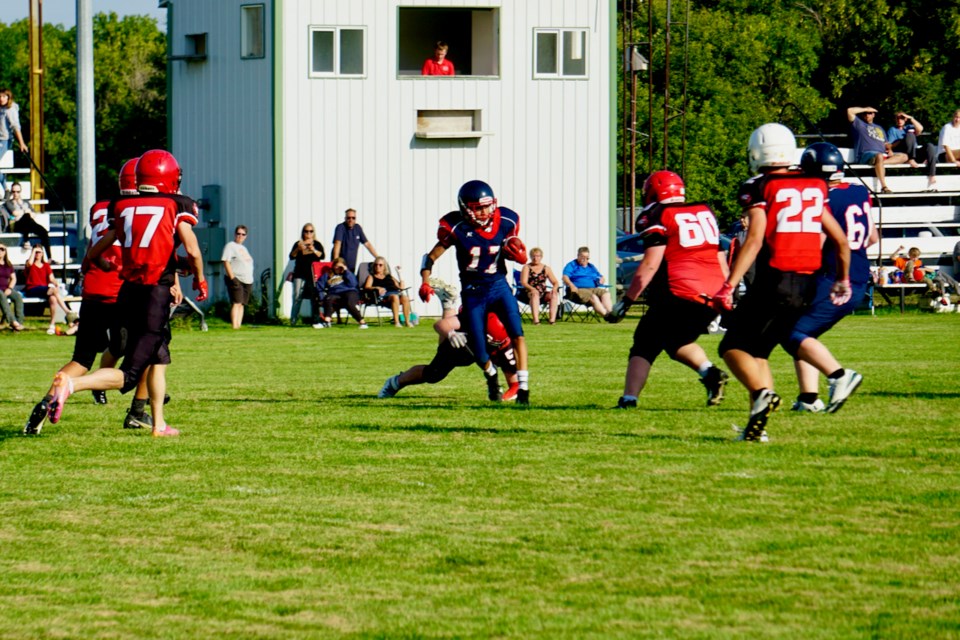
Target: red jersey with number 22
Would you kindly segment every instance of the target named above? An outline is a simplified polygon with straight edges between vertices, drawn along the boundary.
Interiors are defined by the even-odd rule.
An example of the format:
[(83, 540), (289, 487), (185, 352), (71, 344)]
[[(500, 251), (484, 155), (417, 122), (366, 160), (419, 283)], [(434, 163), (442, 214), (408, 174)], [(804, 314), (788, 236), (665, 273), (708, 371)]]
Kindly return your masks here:
[(808, 176), (796, 170), (791, 172), (763, 174), (750, 179), (744, 184), (740, 194), (740, 202), (745, 210), (755, 207), (763, 209), (766, 215), (765, 241), (769, 251), (769, 266), (783, 272), (812, 273), (821, 267), (821, 247), (822, 215), (827, 206), (827, 185), (824, 179)]
[(123, 255), (121, 277), (128, 282), (150, 285), (158, 284), (163, 277), (165, 283), (172, 283), (175, 265), (172, 259), (177, 245), (176, 228), (180, 222), (186, 222), (192, 226), (198, 223), (198, 211), (195, 201), (181, 194), (142, 193), (136, 196), (120, 199), (111, 203), (108, 217), (120, 242)]
[(666, 264), (668, 285), (671, 293), (677, 297), (701, 303), (705, 302), (704, 294), (711, 295), (722, 286), (724, 279), (718, 257), (720, 249), (720, 234), (715, 215), (707, 205), (700, 203), (654, 203), (643, 211), (641, 223), (644, 227), (641, 231), (645, 247), (665, 245), (663, 260)]
[[(83, 299), (94, 299), (109, 303), (115, 302), (122, 282), (120, 277), (121, 261), (121, 252), (119, 239), (100, 255), (102, 259), (114, 265), (113, 271), (106, 271), (92, 265), (84, 275), (82, 293)], [(90, 224), (91, 230), (90, 247), (98, 243), (109, 230), (108, 216), (109, 201), (99, 201), (94, 204), (90, 211)]]

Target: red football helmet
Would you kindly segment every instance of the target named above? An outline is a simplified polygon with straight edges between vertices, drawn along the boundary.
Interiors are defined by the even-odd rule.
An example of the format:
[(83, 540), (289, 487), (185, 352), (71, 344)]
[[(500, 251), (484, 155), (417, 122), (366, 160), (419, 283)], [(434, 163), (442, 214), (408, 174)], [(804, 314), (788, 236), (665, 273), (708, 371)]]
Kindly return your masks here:
[(672, 171), (662, 170), (650, 175), (644, 183), (643, 188), (643, 201), (645, 206), (654, 202), (669, 203), (685, 201), (685, 186), (681, 177)]
[(179, 164), (173, 155), (166, 151), (157, 149), (145, 152), (137, 162), (135, 171), (137, 187), (140, 191), (166, 193), (178, 193), (182, 177), (182, 173)]
[(486, 334), (487, 343), (497, 349), (501, 348), (510, 339), (506, 330), (498, 316), (494, 312), (489, 312), (487, 317)]
[(118, 180), (119, 184), (120, 193), (124, 195), (137, 194), (136, 166), (139, 158), (133, 158), (124, 163), (120, 171)]

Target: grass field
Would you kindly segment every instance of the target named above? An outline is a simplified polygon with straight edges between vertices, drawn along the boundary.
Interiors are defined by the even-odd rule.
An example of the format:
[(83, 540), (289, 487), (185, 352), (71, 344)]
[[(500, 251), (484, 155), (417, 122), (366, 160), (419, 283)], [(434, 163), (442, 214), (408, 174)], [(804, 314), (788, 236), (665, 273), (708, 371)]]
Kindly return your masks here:
[[(174, 336), (168, 419), (184, 436), (158, 440), (120, 427), (128, 401), (112, 392), (108, 407), (95, 406), (87, 393), (72, 398), (59, 425), (46, 425), (40, 437), (20, 436), (26, 416), (72, 348), (72, 340), (42, 334), (0, 334), (3, 391), (0, 404), (0, 638), (401, 637), (960, 638), (960, 315), (909, 314), (850, 318), (826, 338), (840, 359), (866, 376), (858, 393), (835, 415), (774, 414), (768, 445), (734, 442), (731, 424), (746, 421), (747, 393), (733, 383), (722, 406), (709, 410), (693, 373), (667, 360), (658, 361), (637, 411), (614, 411), (634, 324), (530, 326), (532, 408), (490, 405), (479, 371), (462, 369), (437, 386), (406, 389), (392, 401), (374, 397), (387, 376), (432, 357), (436, 338), (426, 323), (415, 329), (253, 327), (235, 333), (216, 323), (208, 333), (179, 328)], [(789, 406), (796, 392), (791, 363), (781, 351), (772, 360), (779, 390)], [(719, 338), (711, 335), (702, 341), (712, 356)]]

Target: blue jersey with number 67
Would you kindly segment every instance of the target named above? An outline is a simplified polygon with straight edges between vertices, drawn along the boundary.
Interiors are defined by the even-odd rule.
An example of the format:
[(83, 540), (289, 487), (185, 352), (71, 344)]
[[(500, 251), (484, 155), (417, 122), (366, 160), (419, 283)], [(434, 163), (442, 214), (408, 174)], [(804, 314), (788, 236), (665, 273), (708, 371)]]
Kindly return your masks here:
[(493, 213), (488, 224), (482, 228), (466, 222), (459, 211), (450, 212), (441, 218), (438, 233), (438, 240), (446, 248), (455, 246), (462, 286), (490, 283), (506, 275), (505, 258), (501, 251), (503, 243), (507, 238), (519, 235), (519, 217), (517, 213), (505, 207), (498, 207)]
[[(851, 251), (851, 261), (849, 273), (851, 283), (855, 285), (868, 282), (870, 276), (870, 262), (867, 256), (867, 247), (874, 228), (871, 211), (872, 200), (869, 191), (861, 184), (841, 183), (830, 187), (828, 194), (828, 201), (831, 212), (844, 231)], [(836, 247), (828, 237), (823, 249), (823, 273), (829, 277), (835, 278), (837, 272)]]

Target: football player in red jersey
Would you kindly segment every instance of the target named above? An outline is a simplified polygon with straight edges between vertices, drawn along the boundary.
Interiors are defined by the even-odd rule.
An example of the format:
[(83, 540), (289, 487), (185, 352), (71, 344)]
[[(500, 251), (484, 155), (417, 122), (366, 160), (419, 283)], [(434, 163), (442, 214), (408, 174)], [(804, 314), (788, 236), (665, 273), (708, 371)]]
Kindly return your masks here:
[(517, 360), (519, 388), (517, 398), (519, 404), (529, 404), (527, 353), (518, 306), (506, 278), (505, 260), (509, 259), (522, 264), (526, 262), (526, 250), (519, 238), (519, 217), (516, 212), (498, 205), (492, 189), (486, 182), (473, 180), (463, 184), (458, 193), (459, 210), (450, 212), (441, 218), (437, 235), (438, 241), (428, 254), (424, 256), (421, 268), (422, 283), (419, 293), (422, 300), (427, 303), (434, 292), (429, 282), (434, 262), (450, 247), (455, 247), (461, 281), (461, 298), (463, 302), (463, 323), (475, 360), (487, 377), (488, 397), (495, 401), (501, 400), (497, 371), (485, 349), (484, 330), (487, 314), (492, 311), (500, 317), (515, 347)]
[(116, 240), (120, 242), (122, 254), (121, 277), (123, 281), (118, 298), (127, 335), (123, 362), (120, 369), (106, 368), (75, 378), (59, 371), (54, 379), (54, 395), (49, 404), (48, 417), (53, 424), (59, 421), (66, 400), (73, 392), (89, 389), (131, 391), (145, 373), (153, 417), (152, 432), (153, 436), (177, 436), (179, 431), (167, 425), (163, 413), (166, 384), (165, 370), (170, 361), (169, 307), (173, 297), (172, 289), (176, 286), (176, 247), (180, 243), (184, 244), (198, 301), (206, 300), (207, 288), (200, 249), (192, 228), (198, 222), (197, 203), (178, 192), (182, 176), (179, 165), (173, 155), (163, 150), (151, 150), (141, 156), (136, 165), (136, 178), (139, 194), (113, 201), (107, 211), (110, 230), (87, 254), (90, 261), (104, 268), (103, 252)]
[(707, 391), (707, 406), (714, 406), (722, 400), (727, 374), (713, 364), (696, 341), (716, 316), (715, 310), (708, 304), (707, 293), (718, 290), (727, 274), (725, 255), (720, 247), (720, 234), (715, 215), (706, 204), (685, 202), (685, 183), (675, 172), (657, 170), (643, 184), (644, 207), (637, 222), (644, 244), (644, 257), (622, 299), (606, 318), (610, 322), (618, 322), (644, 291), (648, 291), (650, 307), (635, 328), (623, 393), (617, 408), (637, 407), (637, 396), (643, 388), (655, 359), (664, 351), (673, 359), (697, 371)]
[(774, 347), (785, 341), (797, 320), (812, 300), (816, 290), (816, 272), (820, 269), (822, 234), (826, 233), (838, 246), (838, 273), (831, 297), (835, 304), (841, 304), (850, 298), (849, 272), (850, 252), (844, 233), (827, 206), (827, 185), (825, 180), (791, 169), (798, 151), (792, 131), (780, 124), (768, 123), (755, 130), (750, 137), (748, 155), (751, 171), (761, 173), (746, 182), (740, 190), (740, 203), (749, 219), (747, 236), (724, 283), (712, 297), (712, 303), (718, 310), (729, 311), (732, 307), (732, 293), (750, 266), (756, 261), (755, 281), (735, 310), (723, 319), (728, 329), (719, 346), (719, 353), (737, 378), (751, 394), (751, 408), (747, 424), (741, 435), (743, 440), (756, 441), (764, 439), (768, 416), (780, 405), (780, 398), (774, 391), (768, 359)]
[[(468, 336), (461, 331), (461, 315), (443, 317), (434, 324), (434, 329), (441, 337), (434, 359), (428, 365), (416, 365), (387, 379), (379, 393), (377, 398), (389, 398), (395, 396), (398, 391), (404, 387), (422, 384), (435, 384), (446, 378), (455, 368), (468, 366), (476, 361), (468, 345)], [(487, 318), (485, 347), (488, 351), (490, 359), (504, 371), (509, 387), (502, 397), (503, 401), (515, 400), (519, 387), (517, 382), (515, 353), (510, 339), (502, 323), (496, 314), (490, 312)]]
[[(122, 353), (122, 343), (120, 339), (120, 315), (116, 310), (116, 302), (120, 287), (119, 267), (121, 259), (119, 241), (104, 250), (102, 263), (110, 269), (89, 265), (83, 277), (81, 319), (71, 362), (63, 366), (60, 371), (71, 377), (83, 375), (91, 368), (98, 353), (102, 353), (100, 367), (113, 367)], [(107, 213), (110, 200), (97, 201), (91, 208), (89, 218), (91, 233), (88, 251), (108, 232)], [(47, 415), (49, 402), (52, 398), (54, 390), (51, 386), (44, 398), (34, 407), (24, 429), (24, 435), (39, 435)], [(137, 194), (135, 173), (136, 157), (123, 164), (119, 176), (119, 188), (121, 197)], [(93, 391), (95, 400), (99, 404), (106, 404), (106, 393), (102, 391)]]

